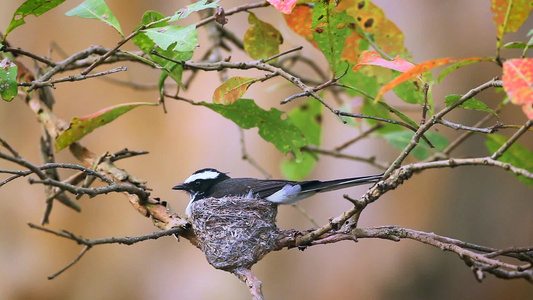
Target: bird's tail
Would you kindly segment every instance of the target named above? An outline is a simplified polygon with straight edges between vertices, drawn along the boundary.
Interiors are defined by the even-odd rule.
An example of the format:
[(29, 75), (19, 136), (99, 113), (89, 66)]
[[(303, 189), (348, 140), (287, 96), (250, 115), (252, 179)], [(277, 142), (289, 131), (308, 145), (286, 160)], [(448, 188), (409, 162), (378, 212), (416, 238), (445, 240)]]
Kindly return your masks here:
[(374, 175), (357, 177), (341, 179), (322, 181), (315, 180), (307, 182), (301, 185), (302, 187), (302, 192), (322, 192), (331, 191), (335, 190), (349, 187), (377, 182), (383, 178), (383, 173), (378, 175)]

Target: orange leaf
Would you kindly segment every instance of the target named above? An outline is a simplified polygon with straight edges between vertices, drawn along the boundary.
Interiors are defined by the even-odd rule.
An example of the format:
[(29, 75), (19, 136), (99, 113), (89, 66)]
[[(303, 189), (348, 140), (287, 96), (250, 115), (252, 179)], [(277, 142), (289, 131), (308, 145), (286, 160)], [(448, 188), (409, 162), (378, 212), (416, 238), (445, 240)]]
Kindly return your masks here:
[[(343, 0), (339, 2), (335, 9), (340, 12), (345, 11), (348, 15), (353, 17), (361, 27), (364, 32), (372, 36), (376, 44), (385, 52), (392, 56), (400, 55), (404, 57), (408, 56), (408, 52), (404, 45), (404, 35), (400, 29), (390, 19), (386, 18), (384, 11), (369, 0)], [(362, 49), (360, 48), (363, 43), (361, 36), (354, 32), (354, 35), (349, 38), (345, 43), (344, 51), (341, 58), (355, 63), (358, 55)]]
[(298, 0), (268, 0), (268, 2), (281, 12), (285, 14), (291, 14), (292, 11)]
[(403, 58), (397, 57), (392, 61), (387, 60), (382, 58), (380, 54), (374, 51), (365, 51), (359, 56), (358, 64), (353, 67), (353, 69), (356, 73), (363, 65), (373, 65), (395, 70), (401, 72), (405, 72), (416, 66)]
[[(492, 0), (491, 10), (494, 15), (493, 18), (494, 23), (498, 26), (497, 33), (498, 39), (500, 39), (504, 33), (517, 31), (523, 23), (527, 20), (530, 13), (533, 8), (533, 2), (529, 0)], [(510, 1), (514, 1), (510, 7), (509, 5)], [(510, 9), (509, 13), (506, 12)]]
[(292, 13), (288, 15), (284, 15), (285, 20), (287, 24), (294, 32), (303, 37), (307, 40), (313, 43), (314, 41), (314, 46), (317, 47), (316, 43), (313, 38), (313, 34), (311, 30), (312, 22), (312, 18), (313, 12), (311, 7), (301, 5), (303, 6), (297, 6), (293, 9)]
[(503, 65), (503, 86), (510, 98), (512, 103), (522, 106), (524, 112), (529, 119), (533, 119), (533, 58), (526, 58), (524, 59), (515, 59), (506, 61)]
[(445, 58), (427, 61), (420, 64), (410, 69), (394, 79), (386, 85), (381, 88), (379, 92), (374, 101), (375, 103), (382, 97), (384, 93), (392, 89), (400, 84), (426, 72), (434, 68), (447, 64), (452, 63), (469, 60), (480, 59), (477, 57), (472, 57), (470, 58), (462, 59), (456, 60), (458, 59)]

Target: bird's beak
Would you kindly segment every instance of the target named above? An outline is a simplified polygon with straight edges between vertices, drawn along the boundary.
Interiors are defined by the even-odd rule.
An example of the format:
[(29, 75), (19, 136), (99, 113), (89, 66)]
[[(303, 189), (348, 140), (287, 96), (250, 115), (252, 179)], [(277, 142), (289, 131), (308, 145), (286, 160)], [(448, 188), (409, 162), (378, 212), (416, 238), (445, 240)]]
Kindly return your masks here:
[(181, 185), (177, 185), (171, 188), (174, 190), (182, 190), (186, 191), (188, 190), (186, 185), (184, 184), (179, 184)]

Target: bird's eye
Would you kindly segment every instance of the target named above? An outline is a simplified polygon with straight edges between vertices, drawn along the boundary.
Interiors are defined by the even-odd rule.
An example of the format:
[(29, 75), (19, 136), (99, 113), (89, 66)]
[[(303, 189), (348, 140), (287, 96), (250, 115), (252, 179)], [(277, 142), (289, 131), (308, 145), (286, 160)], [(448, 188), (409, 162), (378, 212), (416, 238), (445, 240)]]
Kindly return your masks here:
[(200, 186), (201, 183), (198, 181), (196, 181), (195, 184), (196, 186)]

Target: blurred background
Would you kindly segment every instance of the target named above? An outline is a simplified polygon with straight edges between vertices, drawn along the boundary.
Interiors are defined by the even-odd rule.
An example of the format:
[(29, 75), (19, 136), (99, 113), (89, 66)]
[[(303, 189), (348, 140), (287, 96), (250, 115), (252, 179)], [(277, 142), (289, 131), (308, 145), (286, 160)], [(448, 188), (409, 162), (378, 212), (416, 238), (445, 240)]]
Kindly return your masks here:
[[(28, 228), (27, 222), (39, 223), (44, 209), (43, 186), (29, 185), (26, 179), (20, 179), (0, 188), (0, 299), (250, 299), (247, 287), (231, 274), (212, 268), (199, 250), (183, 239), (179, 242), (169, 237), (128, 246), (110, 245), (94, 247), (76, 265), (54, 280), (47, 280), (47, 276), (65, 267), (82, 249), (73, 242)], [(393, 242), (367, 238), (356, 243), (345, 242), (309, 248), (303, 252), (293, 249), (270, 253), (252, 269), (262, 281), (265, 299), (448, 299), (459, 298), (482, 299), (532, 299), (533, 286), (524, 280), (501, 280), (490, 276), (478, 284), (472, 273), (456, 255), (412, 241)], [(417, 175), (367, 208), (361, 217), (360, 226), (394, 225), (439, 234), (490, 247), (529, 246), (533, 244), (533, 212), (532, 191), (512, 175), (500, 169), (485, 166), (426, 171)], [(183, 214), (189, 197), (170, 188), (198, 169), (211, 166), (237, 177), (262, 177), (261, 173), (241, 158), (240, 132), (233, 123), (208, 109), (167, 99), (167, 115), (158, 107), (140, 107), (85, 137), (81, 142), (96, 153), (115, 152), (124, 148), (149, 151), (149, 155), (118, 161), (118, 166), (147, 181), (153, 195), (169, 202), (174, 209)], [(375, 0), (385, 13), (405, 34), (405, 43), (416, 63), (435, 58), (495, 55), (495, 31), (489, 1), (395, 1)], [(27, 24), (16, 29), (9, 36), (10, 45), (44, 56), (48, 55), (52, 41), (70, 55), (93, 45), (113, 47), (121, 38), (113, 29), (97, 21), (64, 16), (65, 12), (79, 5), (82, 0), (69, 1), (36, 19), (32, 16), (26, 18)], [(65, 229), (88, 238), (143, 235), (156, 230), (150, 220), (139, 215), (121, 194), (81, 198), (82, 214), (56, 204), (48, 227), (57, 230)], [(54, 109), (57, 117), (67, 120), (74, 116), (83, 116), (109, 106), (127, 102), (157, 101), (157, 90), (133, 90), (98, 78), (79, 82), (58, 84), (54, 92), (57, 102)], [(38, 145), (41, 129), (34, 116), (22, 100), (9, 103), (0, 100), (0, 135), (28, 160), (40, 164)], [(436, 106), (441, 108), (445, 95), (463, 93), (501, 74), (501, 70), (489, 62), (459, 69), (433, 89)], [(170, 16), (189, 1), (106, 0), (126, 34), (132, 31), (146, 10), (156, 10)], [(314, 197), (302, 203), (302, 207), (321, 224), (349, 208), (351, 204), (341, 197), (345, 192), (356, 198), (365, 192), (365, 186)], [(310, 177), (318, 179), (330, 179), (382, 172), (362, 163), (322, 157)], [(283, 156), (272, 145), (258, 138), (257, 129), (245, 131), (247, 151), (256, 161), (275, 177), (282, 177), (279, 166)], [(284, 37), (283, 51), (303, 44), (303, 54), (325, 67), (324, 57), (305, 41), (287, 28), (280, 14), (273, 7), (254, 10), (258, 17), (280, 29)], [(245, 96), (266, 109), (298, 91), (278, 80), (252, 86)], [(336, 117), (325, 112), (322, 145), (329, 150), (360, 134), (359, 129), (341, 124)], [(373, 155), (382, 162), (392, 161), (398, 153), (381, 139), (367, 139), (350, 147), (346, 153), (368, 157)], [(191, 88), (181, 95), (191, 99), (210, 101), (213, 91), (220, 83), (217, 72), (199, 74)], [(157, 83), (158, 72), (136, 64), (122, 63), (129, 71), (111, 76), (118, 79), (149, 85)], [(313, 225), (293, 207), (280, 207), (278, 219), (280, 228), (308, 229)], [(483, 136), (475, 135), (452, 154), (456, 157), (486, 156)], [(22, 0), (2, 1), (0, 13), (0, 30), (4, 31)], [(248, 26), (246, 13), (229, 17), (226, 28), (242, 38)], [(522, 124), (526, 120), (518, 106), (505, 110), (500, 116), (505, 124)], [(456, 110), (448, 119), (472, 125), (484, 114)], [(533, 23), (530, 18), (519, 32), (506, 36), (506, 41), (524, 40)], [(501, 97), (488, 90), (477, 97), (493, 107)], [(200, 49), (193, 59), (198, 60), (209, 45), (204, 31), (200, 28)], [(67, 150), (57, 153), (57, 162), (77, 163)], [(221, 4), (226, 10), (247, 1), (221, 0)], [(460, 133), (439, 126), (440, 133), (452, 138)], [(260, 72), (230, 71), (229, 75), (251, 76)], [(0, 160), (0, 169), (21, 169), (14, 165)], [(242, 53), (233, 52), (231, 61), (248, 60)], [(521, 141), (531, 149), (532, 134)], [(518, 56), (517, 52), (504, 52), (504, 56)], [(54, 50), (52, 57), (57, 60), (63, 59)], [(187, 22), (198, 21), (198, 15), (188, 18)], [(418, 121), (420, 113), (413, 110), (412, 116)], [(96, 71), (108, 70), (112, 66), (101, 66)], [(124, 49), (136, 50), (131, 42)], [(25, 58), (26, 65), (31, 68), (34, 64)], [(510, 136), (512, 129), (499, 132)], [(278, 82), (278, 89), (270, 88)]]

